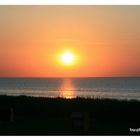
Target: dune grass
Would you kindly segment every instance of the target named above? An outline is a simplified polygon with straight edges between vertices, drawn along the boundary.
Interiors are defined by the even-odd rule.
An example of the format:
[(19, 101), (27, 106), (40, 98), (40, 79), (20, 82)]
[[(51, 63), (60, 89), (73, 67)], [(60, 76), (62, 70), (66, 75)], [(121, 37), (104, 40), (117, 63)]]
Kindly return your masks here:
[[(139, 132), (130, 132), (130, 128), (135, 128), (135, 129), (140, 127), (140, 102), (135, 100), (125, 100), (103, 99), (93, 99), (77, 98), (73, 99), (51, 98), (43, 98), (20, 96), (6, 96), (2, 95), (4, 96), (0, 96), (0, 112), (1, 116), (5, 116), (0, 118), (0, 135), (139, 135)], [(7, 115), (9, 115), (9, 119), (12, 115), (12, 120), (6, 120)], [(8, 109), (10, 113), (6, 113)]]

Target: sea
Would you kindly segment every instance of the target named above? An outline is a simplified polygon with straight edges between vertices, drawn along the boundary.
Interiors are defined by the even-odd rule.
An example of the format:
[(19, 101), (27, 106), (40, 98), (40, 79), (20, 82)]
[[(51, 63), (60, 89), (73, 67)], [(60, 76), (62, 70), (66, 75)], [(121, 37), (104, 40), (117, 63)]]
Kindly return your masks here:
[(111, 78), (0, 78), (0, 95), (21, 96), (46, 97), (54, 98), (57, 97), (63, 98), (70, 99), (78, 97), (87, 98), (91, 98), (95, 99), (98, 98), (103, 99), (101, 98), (110, 99), (125, 99), (129, 100), (133, 99), (136, 100), (140, 100), (140, 78), (138, 77), (113, 78), (109, 77)]

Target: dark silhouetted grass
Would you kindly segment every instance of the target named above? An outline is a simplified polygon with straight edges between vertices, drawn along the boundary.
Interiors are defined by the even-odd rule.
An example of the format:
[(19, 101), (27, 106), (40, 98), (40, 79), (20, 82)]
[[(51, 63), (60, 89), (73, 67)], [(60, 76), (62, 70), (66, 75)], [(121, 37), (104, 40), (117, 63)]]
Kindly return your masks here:
[(73, 99), (51, 98), (43, 98), (20, 96), (0, 96), (0, 115), (3, 117), (0, 117), (0, 135), (139, 135), (140, 132), (130, 132), (130, 128), (140, 128), (140, 102), (132, 100), (129, 101), (125, 100), (101, 99), (91, 99), (77, 98)]

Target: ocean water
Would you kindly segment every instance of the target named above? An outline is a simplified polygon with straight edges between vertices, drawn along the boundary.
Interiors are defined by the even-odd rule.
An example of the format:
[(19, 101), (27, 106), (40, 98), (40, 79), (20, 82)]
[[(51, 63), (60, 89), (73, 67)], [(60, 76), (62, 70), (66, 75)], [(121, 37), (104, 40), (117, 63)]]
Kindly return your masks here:
[(72, 98), (78, 97), (91, 98), (98, 98), (129, 99), (133, 99), (140, 100), (140, 78), (0, 78), (0, 95), (12, 95), (16, 96), (23, 95), (27, 96), (44, 97), (53, 97)]

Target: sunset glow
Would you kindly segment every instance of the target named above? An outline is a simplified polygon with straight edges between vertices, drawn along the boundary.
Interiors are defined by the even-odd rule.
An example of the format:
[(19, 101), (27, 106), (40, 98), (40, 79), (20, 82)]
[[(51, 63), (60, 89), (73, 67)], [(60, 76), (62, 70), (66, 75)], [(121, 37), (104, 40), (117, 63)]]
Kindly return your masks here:
[(0, 77), (107, 77), (136, 76), (140, 76), (140, 25), (140, 6), (19, 6), (0, 6), (0, 72)]

